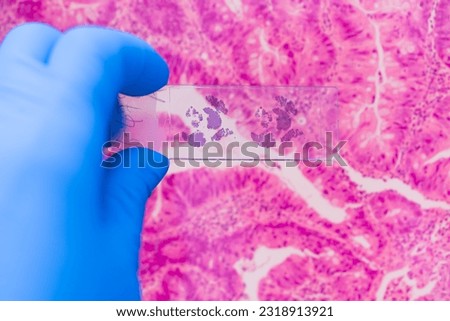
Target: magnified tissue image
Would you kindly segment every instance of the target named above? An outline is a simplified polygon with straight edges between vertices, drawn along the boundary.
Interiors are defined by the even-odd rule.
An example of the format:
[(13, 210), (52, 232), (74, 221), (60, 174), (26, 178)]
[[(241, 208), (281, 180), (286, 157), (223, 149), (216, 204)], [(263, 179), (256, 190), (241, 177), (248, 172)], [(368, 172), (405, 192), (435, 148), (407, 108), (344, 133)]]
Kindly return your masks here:
[[(113, 27), (136, 34), (149, 42), (168, 62), (171, 73), (169, 84), (214, 85), (295, 86), (309, 88), (335, 88), (333, 99), (339, 107), (331, 113), (315, 112), (315, 106), (301, 105), (290, 97), (274, 97), (271, 108), (239, 103), (239, 97), (208, 96), (204, 105), (192, 107), (188, 99), (182, 110), (167, 110), (159, 114), (160, 127), (170, 115), (172, 128), (194, 135), (213, 141), (236, 135), (261, 146), (266, 129), (272, 128), (276, 140), (295, 140), (292, 152), (299, 150), (302, 140), (325, 124), (339, 124), (339, 135), (334, 138), (333, 147), (342, 141), (340, 154), (344, 162), (322, 163), (318, 166), (278, 166), (181, 167), (172, 162), (170, 172), (148, 199), (142, 238), (139, 275), (144, 300), (450, 300), (450, 0), (262, 0), (125, 0), (121, 1), (97, 0), (5, 0), (0, 22), (0, 37), (18, 22), (46, 21), (63, 30), (79, 24), (93, 24)], [(203, 123), (209, 131), (206, 138), (200, 135)]]

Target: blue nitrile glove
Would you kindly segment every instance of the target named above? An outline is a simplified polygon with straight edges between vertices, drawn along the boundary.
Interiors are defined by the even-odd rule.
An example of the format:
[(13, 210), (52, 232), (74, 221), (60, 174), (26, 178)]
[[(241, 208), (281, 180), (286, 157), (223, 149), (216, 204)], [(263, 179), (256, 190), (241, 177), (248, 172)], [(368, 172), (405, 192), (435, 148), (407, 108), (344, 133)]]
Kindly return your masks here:
[[(0, 299), (86, 299), (139, 299), (139, 287), (137, 275), (141, 225), (146, 199), (167, 171), (168, 160), (156, 152), (134, 148), (127, 151), (132, 161), (131, 168), (118, 167), (106, 169), (102, 165), (101, 145), (108, 140), (110, 123), (118, 93), (141, 95), (153, 92), (165, 85), (168, 79), (168, 67), (161, 57), (145, 42), (125, 33), (96, 27), (81, 27), (62, 33), (47, 25), (32, 23), (17, 27), (8, 34), (0, 48), (0, 129), (3, 138), (0, 155)], [(164, 166), (152, 167), (147, 161), (144, 168), (137, 165), (139, 151), (152, 154), (155, 162), (163, 161)]]

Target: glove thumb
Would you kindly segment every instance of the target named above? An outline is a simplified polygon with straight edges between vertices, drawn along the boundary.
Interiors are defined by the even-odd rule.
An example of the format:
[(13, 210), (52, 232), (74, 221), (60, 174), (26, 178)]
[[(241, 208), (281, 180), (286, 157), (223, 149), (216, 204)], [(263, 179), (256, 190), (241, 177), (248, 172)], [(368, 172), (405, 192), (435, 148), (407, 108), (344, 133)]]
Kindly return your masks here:
[(134, 264), (130, 267), (136, 273), (137, 269), (140, 238), (146, 202), (151, 193), (168, 171), (169, 161), (164, 155), (150, 149), (133, 147), (122, 151), (113, 155), (102, 163), (105, 172), (104, 179), (103, 207), (105, 210), (101, 212), (102, 218), (107, 224), (111, 231), (111, 238), (110, 242), (112, 249), (116, 254), (122, 253), (125, 257), (122, 259)]

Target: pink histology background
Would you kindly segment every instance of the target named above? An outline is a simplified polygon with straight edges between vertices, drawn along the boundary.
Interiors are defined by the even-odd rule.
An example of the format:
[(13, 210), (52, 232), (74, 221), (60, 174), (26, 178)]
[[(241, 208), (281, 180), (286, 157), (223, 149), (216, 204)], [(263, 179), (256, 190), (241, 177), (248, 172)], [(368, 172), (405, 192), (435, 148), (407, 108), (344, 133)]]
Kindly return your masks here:
[(128, 31), (147, 39), (168, 61), (171, 71), (170, 84), (334, 86), (339, 89), (340, 123), (341, 138), (349, 140), (342, 153), (349, 166), (299, 167), (273, 173), (260, 168), (250, 170), (237, 167), (222, 171), (205, 168), (177, 171), (169, 175), (153, 194), (148, 203), (141, 255), (140, 275), (144, 299), (168, 300), (182, 299), (201, 300), (211, 299), (394, 300), (450, 300), (450, 92), (450, 2), (446, 0), (410, 1), (323, 0), (295, 1), (194, 0), (170, 1), (131, 0), (121, 1), (93, 0), (64, 1), (4, 0), (0, 20), (0, 36), (20, 21), (48, 21), (63, 30), (74, 25), (89, 23), (106, 25)]

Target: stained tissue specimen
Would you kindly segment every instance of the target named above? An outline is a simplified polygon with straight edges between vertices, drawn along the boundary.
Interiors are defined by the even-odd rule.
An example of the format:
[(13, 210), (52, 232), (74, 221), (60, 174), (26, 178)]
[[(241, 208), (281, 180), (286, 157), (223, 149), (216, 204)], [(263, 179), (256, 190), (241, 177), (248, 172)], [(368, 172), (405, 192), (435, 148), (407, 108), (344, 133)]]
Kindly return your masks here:
[(285, 135), (281, 137), (281, 141), (283, 142), (290, 141), (294, 138), (299, 136), (303, 134), (303, 131), (302, 131), (298, 129), (290, 129)]
[(219, 141), (224, 137), (226, 137), (234, 133), (233, 132), (233, 131), (227, 128), (226, 129), (222, 128), (216, 132), (211, 138), (212, 141)]
[(193, 106), (190, 106), (186, 112), (186, 116), (191, 118), (191, 125), (194, 127), (199, 127), (199, 125), (203, 120), (203, 114), (198, 112)]
[[(340, 137), (348, 142), (342, 152), (348, 166), (329, 166), (268, 169), (264, 167), (216, 169), (174, 169), (148, 200), (141, 255), (140, 274), (144, 299), (263, 299), (450, 300), (450, 96), (449, 92), (450, 74), (448, 0), (424, 1), (313, 0), (301, 1), (175, 1), (125, 0), (120, 2), (104, 0), (52, 1), (5, 1), (0, 22), (2, 36), (17, 22), (41, 20), (50, 22), (62, 29), (81, 23), (94, 23), (132, 32), (146, 39), (163, 55), (171, 67), (171, 84), (331, 86), (339, 90), (339, 112), (330, 109), (325, 116), (310, 104), (314, 99), (273, 104), (278, 112), (265, 108), (271, 116), (256, 117), (259, 105), (250, 108), (246, 105), (225, 106), (230, 99), (211, 97), (207, 107), (234, 120), (240, 135), (250, 139), (252, 133), (259, 135), (272, 126), (277, 139), (293, 136), (298, 142), (318, 129), (309, 120), (339, 118)], [(184, 124), (181, 118), (171, 117), (188, 135), (193, 124)], [(164, 124), (168, 114), (161, 114), (160, 124)], [(298, 128), (302, 112), (308, 114)], [(298, 123), (292, 129), (293, 115)], [(235, 102), (249, 97), (234, 97)]]
[(204, 112), (208, 115), (207, 122), (207, 128), (212, 129), (217, 129), (221, 126), (222, 122), (219, 113), (209, 107), (205, 107), (207, 108), (204, 108)]
[(261, 107), (256, 111), (256, 116), (261, 118), (261, 125), (266, 128), (267, 128), (272, 121), (273, 117), (272, 114), (276, 114), (276, 128), (279, 130), (286, 130), (290, 128), (292, 123), (291, 114), (296, 115), (297, 113), (297, 109), (295, 109), (293, 102), (289, 100), (289, 104), (290, 105), (286, 106), (286, 98), (278, 96), (277, 95), (276, 99), (280, 104), (284, 108), (274, 107), (271, 111), (267, 112)]
[(273, 118), (271, 113), (266, 111), (261, 107), (260, 106), (255, 114), (256, 117), (261, 118), (261, 126), (264, 126), (262, 127), (267, 128), (272, 121)]
[(195, 147), (199, 147), (204, 145), (206, 142), (206, 140), (203, 133), (199, 131), (197, 131), (189, 135), (187, 140), (190, 145)]
[(208, 102), (219, 112), (226, 114), (228, 113), (228, 109), (223, 101), (212, 95), (209, 95), (205, 97)]

